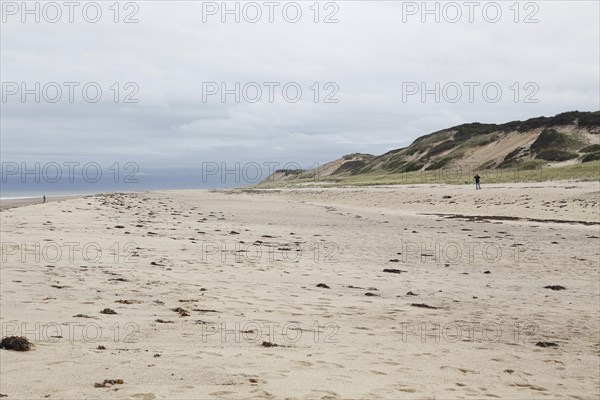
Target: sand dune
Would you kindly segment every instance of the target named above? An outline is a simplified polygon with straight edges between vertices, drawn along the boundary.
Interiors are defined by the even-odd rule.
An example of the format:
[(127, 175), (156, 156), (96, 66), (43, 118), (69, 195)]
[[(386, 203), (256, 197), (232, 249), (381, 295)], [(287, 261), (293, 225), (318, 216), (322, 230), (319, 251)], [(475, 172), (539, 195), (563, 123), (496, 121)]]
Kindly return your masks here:
[(418, 399), (443, 398), (595, 399), (599, 393), (598, 362), (600, 354), (599, 295), (600, 217), (598, 181), (484, 186), (482, 192), (466, 186), (421, 186), (243, 191), (174, 191), (94, 196), (3, 210), (1, 214), (1, 336), (24, 335), (35, 345), (33, 352), (0, 351), (1, 393), (9, 398), (79, 398), (157, 399), (162, 398)]

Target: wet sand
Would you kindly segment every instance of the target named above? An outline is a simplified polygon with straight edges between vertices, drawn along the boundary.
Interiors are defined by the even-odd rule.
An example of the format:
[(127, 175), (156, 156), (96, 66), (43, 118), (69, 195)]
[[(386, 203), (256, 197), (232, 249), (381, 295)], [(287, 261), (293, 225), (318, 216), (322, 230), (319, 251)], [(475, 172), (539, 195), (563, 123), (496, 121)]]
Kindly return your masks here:
[[(43, 204), (43, 200), (40, 196), (40, 198), (35, 198), (13, 199), (0, 199), (0, 210), (27, 206), (39, 204)], [(61, 196), (53, 197), (47, 196), (46, 203), (54, 202), (58, 201), (62, 201), (75, 198), (81, 197), (83, 196)]]

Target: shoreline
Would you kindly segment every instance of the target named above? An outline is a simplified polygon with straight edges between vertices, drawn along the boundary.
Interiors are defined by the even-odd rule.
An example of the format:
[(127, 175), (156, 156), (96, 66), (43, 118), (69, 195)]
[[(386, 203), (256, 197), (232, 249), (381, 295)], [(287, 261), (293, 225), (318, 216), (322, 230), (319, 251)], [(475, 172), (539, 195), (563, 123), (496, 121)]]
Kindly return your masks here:
[[(44, 203), (42, 197), (30, 197), (28, 198), (12, 198), (0, 199), (0, 211), (3, 210), (18, 208), (29, 206), (38, 205), (43, 205)], [(97, 193), (95, 194), (76, 194), (70, 195), (50, 196), (46, 196), (46, 203), (51, 203), (75, 199), (98, 196), (108, 194), (110, 193)], [(130, 192), (133, 193), (138, 193), (136, 192)]]
[[(44, 205), (43, 200), (41, 196), (37, 197), (9, 198), (0, 199), (0, 211), (15, 208), (17, 208), (35, 205)], [(58, 202), (67, 200), (100, 196), (114, 194), (129, 194), (144, 193), (147, 191), (127, 191), (125, 192), (119, 191), (113, 192), (105, 192), (81, 194), (49, 195), (46, 196), (46, 203)]]
[[(417, 184), (383, 185), (360, 187), (355, 186), (258, 188), (250, 186), (238, 188), (190, 189), (171, 189), (125, 192), (111, 192), (81, 195), (47, 197), (47, 203), (83, 198), (112, 195), (162, 195), (178, 197), (202, 193), (274, 197), (283, 197), (304, 202), (320, 201), (323, 205), (333, 202), (361, 208), (370, 208), (377, 206), (396, 212), (427, 215), (437, 215), (444, 218), (458, 218), (524, 221), (544, 223), (552, 223), (594, 225), (600, 224), (600, 203), (593, 198), (600, 196), (600, 181), (582, 181), (564, 180), (562, 181), (501, 183), (483, 185), (481, 190), (475, 190), (472, 185), (432, 184), (427, 183)], [(41, 199), (12, 199), (0, 201), (0, 210), (4, 210), (36, 205), (43, 205)], [(546, 207), (538, 205), (529, 205), (528, 198), (547, 195), (559, 198), (554, 203), (543, 203)], [(480, 202), (496, 201), (496, 207), (488, 208), (487, 212), (480, 213)], [(497, 202), (496, 197), (507, 191), (512, 194), (509, 202)], [(373, 201), (370, 194), (375, 195), (379, 200)], [(565, 208), (571, 208), (565, 213)]]

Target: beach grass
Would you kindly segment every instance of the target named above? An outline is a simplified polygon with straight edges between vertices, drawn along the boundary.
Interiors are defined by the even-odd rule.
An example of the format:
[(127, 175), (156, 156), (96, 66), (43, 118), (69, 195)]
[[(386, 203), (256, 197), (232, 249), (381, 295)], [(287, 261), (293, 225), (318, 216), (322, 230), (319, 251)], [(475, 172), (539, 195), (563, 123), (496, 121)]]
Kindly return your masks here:
[(589, 181), (600, 181), (600, 160), (591, 162), (553, 167), (530, 165), (512, 168), (480, 170), (467, 166), (454, 166), (428, 171), (416, 171), (400, 173), (381, 173), (380, 171), (358, 175), (314, 177), (308, 178), (298, 178), (282, 181), (266, 181), (257, 186), (261, 188), (273, 188), (307, 186), (327, 187), (332, 186), (365, 186), (388, 185), (417, 184), (451, 184), (455, 185), (472, 184), (474, 174), (480, 174), (483, 184), (557, 181), (566, 180)]

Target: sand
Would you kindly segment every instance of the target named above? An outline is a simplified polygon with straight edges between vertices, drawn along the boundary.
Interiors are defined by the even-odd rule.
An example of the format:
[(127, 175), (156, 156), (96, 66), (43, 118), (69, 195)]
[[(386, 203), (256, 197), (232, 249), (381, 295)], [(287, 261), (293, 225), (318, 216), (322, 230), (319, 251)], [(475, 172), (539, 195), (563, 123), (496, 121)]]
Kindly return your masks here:
[[(0, 210), (25, 206), (39, 204), (43, 204), (42, 196), (38, 198), (33, 198), (11, 199), (0, 199)], [(66, 200), (79, 197), (81, 196), (60, 196), (52, 197), (48, 196), (46, 199), (47, 203)]]
[[(29, 352), (0, 350), (0, 392), (8, 399), (37, 398), (82, 399), (227, 398), (351, 399), (508, 398), (513, 399), (598, 398), (599, 391), (600, 326), (599, 321), (600, 235), (599, 182), (484, 185), (480, 192), (469, 186), (418, 185), (394, 187), (240, 191), (174, 191), (93, 196), (3, 210), (0, 214), (2, 251), (0, 284), (2, 336), (25, 335), (36, 346)], [(565, 290), (544, 288), (560, 284)]]

